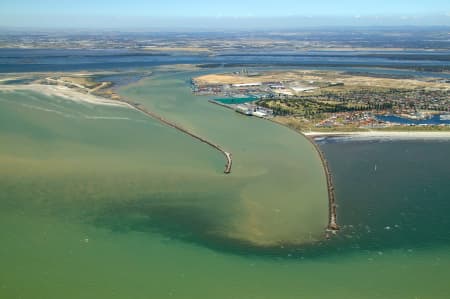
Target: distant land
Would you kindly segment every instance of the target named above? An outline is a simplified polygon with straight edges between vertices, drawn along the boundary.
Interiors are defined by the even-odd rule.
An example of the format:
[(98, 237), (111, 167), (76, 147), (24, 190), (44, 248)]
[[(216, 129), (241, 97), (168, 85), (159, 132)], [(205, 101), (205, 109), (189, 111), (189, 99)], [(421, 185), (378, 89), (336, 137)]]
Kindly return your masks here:
[(237, 31), (219, 32), (160, 31), (144, 32), (77, 30), (2, 30), (0, 34), (0, 239), (0, 298), (180, 298), (231, 298), (392, 299), (417, 298), (447, 299), (449, 294), (450, 248), (448, 212), (450, 193), (450, 44), (448, 27), (346, 28), (321, 27), (296, 30)]
[[(194, 93), (222, 98), (252, 98), (257, 100), (250, 104), (259, 107), (256, 115), (270, 115), (274, 121), (304, 132), (313, 131), (420, 130), (448, 130), (448, 115), (450, 111), (450, 44), (448, 27), (344, 27), (338, 28), (323, 27), (298, 30), (203, 32), (164, 32), (74, 31), (40, 31), (2, 30), (0, 37), (0, 82), (7, 84), (26, 83), (63, 85), (115, 100), (121, 99), (114, 89), (113, 78), (97, 79), (106, 75), (133, 78), (137, 81), (152, 73), (146, 67), (159, 66), (163, 68), (194, 70), (204, 72), (207, 76), (192, 79)], [(248, 113), (236, 104), (248, 105), (243, 103), (221, 103)]]
[(318, 50), (349, 51), (390, 51), (422, 49), (427, 50), (450, 50), (450, 41), (448, 37), (449, 27), (441, 26), (434, 27), (318, 27), (282, 30), (231, 31), (219, 32), (214, 30), (198, 32), (186, 31), (170, 31), (154, 32), (102, 30), (98, 31), (86, 30), (25, 30), (0, 28), (0, 48), (71, 49), (118, 49), (141, 50), (145, 53), (167, 53), (172, 54), (177, 51), (183, 53), (197, 53), (203, 55), (233, 54), (264, 54), (273, 55), (294, 54), (298, 52)]

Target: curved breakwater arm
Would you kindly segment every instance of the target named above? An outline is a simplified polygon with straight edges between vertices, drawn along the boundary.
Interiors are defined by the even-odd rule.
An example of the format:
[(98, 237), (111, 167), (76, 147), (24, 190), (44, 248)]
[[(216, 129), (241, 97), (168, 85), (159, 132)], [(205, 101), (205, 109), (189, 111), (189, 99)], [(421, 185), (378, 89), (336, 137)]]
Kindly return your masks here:
[(214, 143), (178, 125), (148, 110), (140, 104), (125, 100), (119, 100), (131, 106), (135, 109), (153, 118), (166, 125), (176, 129), (204, 143), (208, 145), (221, 152), (225, 156), (226, 160), (225, 168), (223, 173), (227, 174), (231, 173), (232, 163), (232, 154), (224, 150), (221, 146)]

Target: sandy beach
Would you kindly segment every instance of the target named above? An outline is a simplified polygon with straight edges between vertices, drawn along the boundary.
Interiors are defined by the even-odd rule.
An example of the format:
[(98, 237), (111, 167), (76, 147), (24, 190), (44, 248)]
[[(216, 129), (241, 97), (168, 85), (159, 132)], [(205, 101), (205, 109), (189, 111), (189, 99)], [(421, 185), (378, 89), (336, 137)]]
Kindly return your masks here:
[(450, 131), (374, 131), (352, 132), (316, 132), (312, 131), (310, 132), (304, 132), (305, 135), (313, 137), (317, 137), (338, 136), (355, 138), (388, 139), (450, 139)]
[(0, 91), (9, 91), (30, 90), (36, 92), (41, 93), (48, 96), (55, 96), (63, 98), (69, 100), (77, 102), (82, 102), (97, 105), (102, 105), (122, 107), (134, 109), (134, 107), (124, 102), (116, 101), (96, 96), (92, 94), (87, 94), (79, 92), (65, 86), (53, 85), (28, 84), (26, 85), (0, 85)]

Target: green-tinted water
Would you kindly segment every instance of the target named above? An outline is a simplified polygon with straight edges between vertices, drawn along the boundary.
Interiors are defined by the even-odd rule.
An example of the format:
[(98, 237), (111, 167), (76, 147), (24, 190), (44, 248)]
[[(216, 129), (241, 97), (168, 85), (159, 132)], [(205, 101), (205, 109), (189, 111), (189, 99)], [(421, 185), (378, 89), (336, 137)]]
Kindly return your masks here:
[(216, 101), (225, 104), (241, 104), (251, 102), (256, 100), (258, 98), (252, 97), (247, 97), (243, 98), (225, 98), (213, 99)]
[[(328, 204), (325, 178), (319, 157), (310, 143), (296, 133), (266, 121), (253, 119), (234, 113), (225, 108), (209, 103), (205, 97), (197, 97), (191, 94), (185, 83), (190, 74), (166, 75), (146, 80), (123, 91), (124, 96), (138, 102), (142, 103), (151, 110), (219, 144), (226, 150), (233, 154), (233, 166), (232, 175), (223, 178), (223, 187), (238, 191), (240, 216), (233, 220), (232, 227), (229, 233), (229, 237), (257, 244), (272, 246), (282, 243), (299, 243), (322, 238), (328, 215)], [(232, 186), (233, 182), (242, 185), (238, 190)], [(197, 161), (191, 161), (194, 165)]]
[[(307, 246), (282, 244), (320, 238), (327, 220), (326, 191), (319, 162), (308, 143), (295, 133), (265, 121), (245, 117), (207, 102), (205, 98), (192, 97), (183, 82), (184, 76), (153, 78), (122, 92), (171, 119), (220, 144), (235, 155), (232, 176), (222, 174), (224, 162), (222, 155), (202, 144), (137, 112), (122, 108), (80, 104), (27, 92), (0, 93), (0, 298), (344, 298), (447, 298), (450, 291), (447, 281), (450, 269), (448, 222), (444, 216), (450, 191), (444, 183), (450, 180), (444, 154), (450, 150), (450, 143), (408, 144), (324, 144), (335, 178), (343, 232), (334, 240)], [(257, 247), (259, 243), (272, 248)], [(374, 161), (378, 171), (373, 173)]]

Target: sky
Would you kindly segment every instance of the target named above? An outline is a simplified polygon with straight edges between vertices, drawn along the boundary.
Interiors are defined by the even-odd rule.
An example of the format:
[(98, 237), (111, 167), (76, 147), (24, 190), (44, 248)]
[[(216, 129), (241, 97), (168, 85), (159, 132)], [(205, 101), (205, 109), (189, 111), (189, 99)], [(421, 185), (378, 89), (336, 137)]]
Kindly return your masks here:
[(27, 27), (31, 26), (52, 27), (111, 27), (120, 25), (125, 27), (154, 26), (200, 26), (203, 20), (206, 26), (217, 24), (223, 27), (228, 20), (238, 20), (237, 23), (249, 24), (248, 20), (253, 20), (253, 26), (264, 25), (276, 25), (285, 18), (290, 19), (289, 24), (299, 26), (315, 26), (323, 22), (327, 25), (426, 25), (450, 25), (450, 0), (378, 0), (374, 1), (360, 0), (311, 0), (307, 1), (299, 0), (224, 0), (220, 1), (206, 0), (122, 0), (118, 1), (106, 0), (0, 0), (0, 27)]

